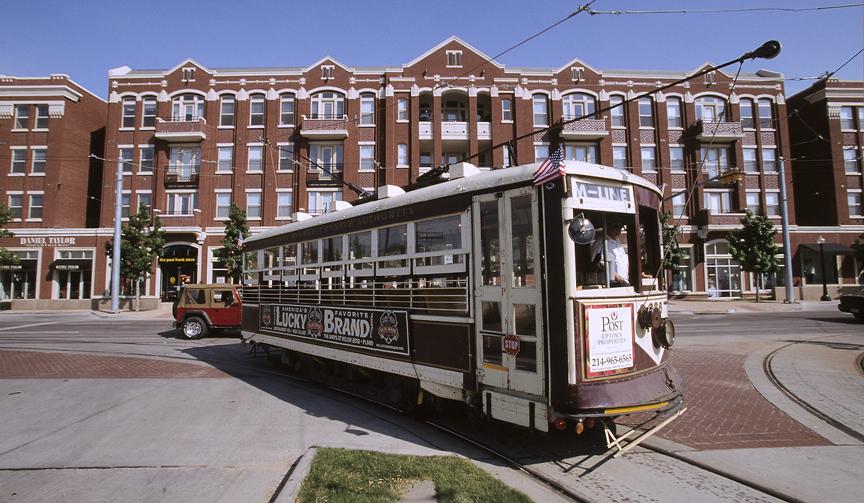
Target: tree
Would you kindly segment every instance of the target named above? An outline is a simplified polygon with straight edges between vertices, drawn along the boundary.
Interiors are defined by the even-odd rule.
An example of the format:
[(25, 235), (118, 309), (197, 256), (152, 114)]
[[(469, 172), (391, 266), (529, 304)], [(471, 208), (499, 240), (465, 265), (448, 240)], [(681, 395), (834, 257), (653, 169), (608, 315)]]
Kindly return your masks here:
[[(151, 220), (150, 214), (146, 206), (141, 205), (137, 214), (131, 215), (127, 224), (122, 229), (120, 249), (120, 275), (133, 285), (135, 290), (136, 306), (140, 304), (140, 283), (150, 275), (153, 262), (161, 253), (165, 242), (165, 232), (161, 227), (161, 222), (158, 216)], [(105, 243), (106, 255), (111, 256), (113, 252), (113, 242)]]
[[(6, 225), (13, 219), (11, 212), (4, 204), (0, 203), (0, 238), (14, 237), (14, 233), (6, 229)], [(0, 265), (14, 265), (18, 263), (19, 259), (5, 248), (0, 245)]]
[(246, 219), (246, 213), (233, 203), (230, 208), (229, 217), (225, 224), (225, 235), (222, 242), (223, 247), (214, 251), (214, 256), (219, 260), (223, 262), (227, 270), (228, 277), (232, 283), (239, 283), (241, 278), (243, 261), (242, 251), (243, 243), (247, 237), (251, 235)]
[[(860, 234), (856, 239), (852, 246), (855, 252), (855, 257), (858, 263), (864, 265), (864, 234)], [(863, 276), (864, 278), (864, 269), (863, 267), (859, 277), (859, 282), (860, 284)]]
[[(680, 233), (680, 226), (675, 221), (674, 215), (670, 212), (661, 212), (660, 218), (662, 233), (662, 249), (663, 255), (662, 268), (673, 273), (684, 260), (686, 256), (684, 251), (679, 246), (678, 236)], [(667, 289), (671, 288), (672, 281), (667, 282)]]
[(774, 242), (774, 237), (777, 233), (771, 221), (765, 215), (755, 215), (749, 209), (740, 221), (742, 229), (730, 232), (727, 238), (731, 254), (734, 260), (740, 264), (742, 270), (757, 273), (757, 282), (756, 301), (759, 302), (759, 290), (762, 285), (761, 277), (763, 273), (775, 272), (779, 270), (780, 263), (777, 257), (781, 250)]

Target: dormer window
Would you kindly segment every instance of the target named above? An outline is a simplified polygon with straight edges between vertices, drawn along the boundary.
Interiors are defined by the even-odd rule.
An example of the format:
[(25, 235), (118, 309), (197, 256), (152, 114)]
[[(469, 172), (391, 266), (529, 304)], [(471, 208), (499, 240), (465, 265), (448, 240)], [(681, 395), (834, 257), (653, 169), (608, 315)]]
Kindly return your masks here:
[(447, 62), (447, 67), (462, 67), (462, 50), (446, 50)]
[(195, 80), (195, 70), (197, 70), (193, 67), (182, 68), (182, 80), (186, 82), (193, 81)]
[(712, 71), (710, 72), (705, 74), (704, 77), (704, 83), (707, 85), (711, 85), (716, 84), (716, 71)]
[(326, 80), (335, 78), (334, 77), (334, 72), (335, 68), (334, 65), (323, 65), (321, 66), (322, 74), (322, 79)]
[(574, 81), (580, 81), (584, 80), (584, 67), (571, 67), (571, 79)]

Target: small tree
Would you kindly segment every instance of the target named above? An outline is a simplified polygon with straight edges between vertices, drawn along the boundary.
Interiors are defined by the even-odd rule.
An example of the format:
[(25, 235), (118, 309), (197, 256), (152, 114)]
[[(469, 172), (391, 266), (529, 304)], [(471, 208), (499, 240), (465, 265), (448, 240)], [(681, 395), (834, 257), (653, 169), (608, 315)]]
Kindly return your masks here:
[[(6, 229), (6, 225), (12, 220), (12, 216), (11, 212), (4, 204), (0, 203), (0, 238), (14, 237), (14, 233)], [(14, 265), (18, 263), (19, 259), (5, 248), (0, 245), (0, 265)]]
[(680, 233), (680, 228), (671, 212), (661, 212), (660, 218), (662, 233), (662, 247), (663, 259), (662, 266), (665, 271), (669, 271), (667, 286), (667, 290), (671, 288), (672, 283), (671, 276), (677, 268), (683, 261), (685, 257), (685, 253), (679, 246), (678, 236)]
[(227, 270), (228, 277), (232, 283), (239, 283), (241, 278), (243, 259), (242, 253), (243, 243), (247, 237), (251, 235), (246, 219), (246, 213), (233, 203), (230, 208), (229, 217), (225, 224), (225, 235), (222, 242), (223, 247), (214, 251), (214, 256), (219, 260), (223, 262)]
[[(140, 283), (150, 275), (152, 268), (153, 261), (161, 254), (165, 241), (164, 237), (165, 233), (161, 226), (161, 222), (158, 216), (151, 220), (150, 214), (146, 206), (141, 205), (137, 214), (131, 215), (127, 224), (123, 228), (121, 236), (120, 263), (120, 275), (131, 283), (135, 289), (136, 309), (140, 302)], [(111, 256), (113, 252), (113, 242), (106, 242), (105, 247), (107, 256)]]
[(742, 271), (757, 273), (756, 301), (759, 302), (759, 290), (762, 286), (762, 273), (777, 272), (780, 264), (777, 256), (780, 252), (780, 248), (773, 242), (776, 231), (770, 220), (765, 215), (755, 215), (748, 209), (745, 215), (741, 220), (742, 229), (730, 232), (727, 238), (733, 259), (740, 264)]
[(855, 257), (857, 262), (862, 268), (859, 278), (859, 284), (861, 281), (861, 277), (864, 276), (864, 234), (860, 234), (856, 239), (852, 246), (855, 252)]

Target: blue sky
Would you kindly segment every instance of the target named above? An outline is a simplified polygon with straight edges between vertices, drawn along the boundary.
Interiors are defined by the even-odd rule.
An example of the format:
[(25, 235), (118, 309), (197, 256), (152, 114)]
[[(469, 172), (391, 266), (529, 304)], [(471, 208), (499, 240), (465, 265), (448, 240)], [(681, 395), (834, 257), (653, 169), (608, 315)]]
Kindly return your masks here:
[[(107, 96), (107, 69), (127, 65), (135, 69), (170, 68), (189, 56), (210, 67), (306, 66), (329, 54), (349, 66), (380, 66), (405, 64), (452, 34), (456, 35), (491, 57), (557, 21), (588, 1), (442, 0), (431, 2), (385, 0), (373, 2), (342, 1), (314, 2), (279, 0), (232, 2), (222, 0), (129, 2), (100, 0), (7, 1), (3, 7), (4, 31), (0, 44), (0, 74), (30, 77), (64, 72), (99, 96)], [(814, 76), (837, 67), (864, 46), (864, 8), (798, 13), (767, 12), (715, 14), (602, 16), (579, 15), (497, 60), (505, 65), (557, 67), (576, 57), (597, 68), (689, 70), (706, 61), (721, 63), (754, 48), (770, 38), (780, 40), (784, 50), (775, 60), (746, 63), (744, 71), (766, 68), (784, 73), (787, 78)], [(764, 7), (805, 7), (857, 3), (863, 0), (641, 0), (597, 0), (591, 7), (598, 10)], [(837, 76), (864, 80), (864, 56), (859, 56)], [(787, 81), (787, 95), (805, 87), (809, 82)]]

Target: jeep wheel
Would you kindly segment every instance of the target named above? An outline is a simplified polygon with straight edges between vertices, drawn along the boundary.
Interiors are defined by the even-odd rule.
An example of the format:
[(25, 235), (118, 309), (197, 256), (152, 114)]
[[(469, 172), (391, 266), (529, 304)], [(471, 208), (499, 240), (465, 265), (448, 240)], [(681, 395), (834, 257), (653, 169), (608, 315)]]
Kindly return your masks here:
[(188, 317), (183, 323), (182, 328), (183, 335), (188, 339), (198, 339), (202, 338), (207, 334), (208, 328), (203, 319), (197, 316)]

